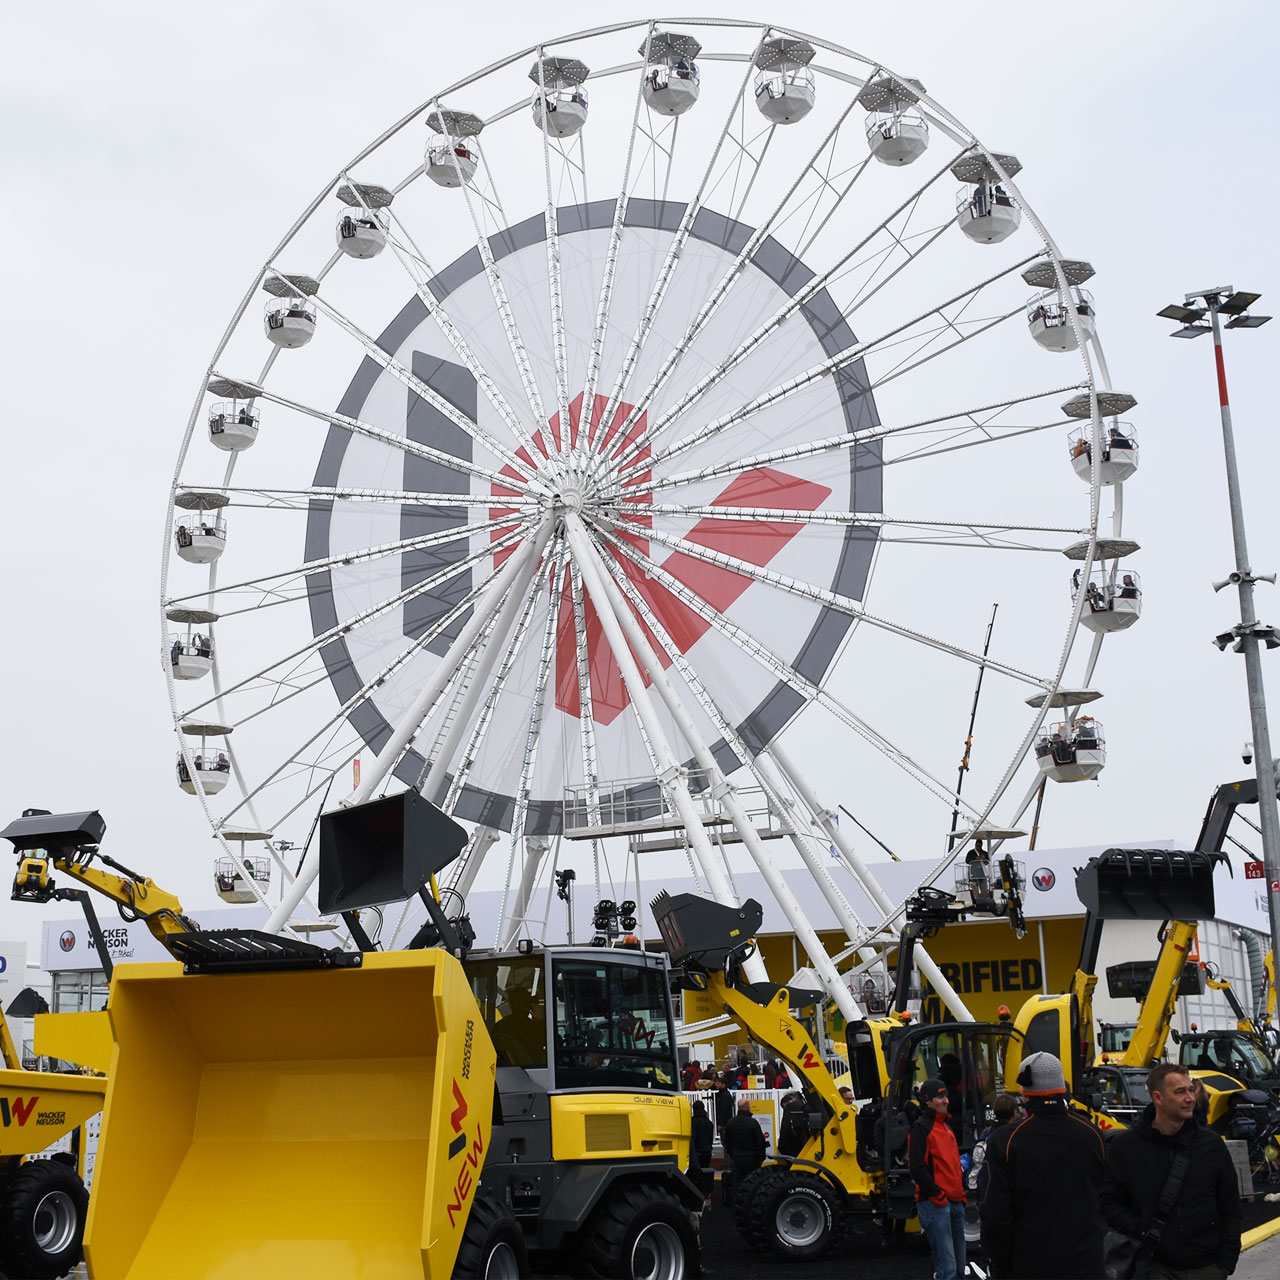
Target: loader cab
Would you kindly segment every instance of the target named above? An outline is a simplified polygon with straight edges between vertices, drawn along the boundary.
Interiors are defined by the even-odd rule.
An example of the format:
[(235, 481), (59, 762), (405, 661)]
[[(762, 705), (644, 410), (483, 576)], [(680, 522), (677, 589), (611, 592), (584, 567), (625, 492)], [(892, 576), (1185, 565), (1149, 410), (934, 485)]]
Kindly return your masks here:
[(575, 948), (522, 954), (471, 956), (465, 965), (475, 998), (498, 1054), (497, 1067), (521, 1068), (545, 1091), (583, 1090), (678, 1091), (679, 1081), (667, 966), (663, 956), (619, 949)]
[(928, 1078), (942, 1078), (948, 1085), (951, 1119), (962, 1152), (971, 1151), (980, 1134), (989, 1127), (996, 1096), (1006, 1088), (1006, 1061), (1020, 1034), (1011, 1024), (949, 1023), (915, 1026), (885, 1019), (852, 1023), (846, 1035), (854, 1097), (871, 1100), (861, 1106), (857, 1120), (858, 1160), (863, 1170), (883, 1170), (886, 1178), (886, 1195), (892, 1217), (909, 1217), (914, 1211), (914, 1189), (907, 1167), (908, 1130), (921, 1111), (915, 1099), (917, 1087)]
[(1236, 1079), (1247, 1088), (1270, 1092), (1280, 1090), (1280, 1073), (1256, 1038), (1235, 1030), (1215, 1032), (1183, 1034), (1180, 1039), (1178, 1060), (1180, 1065), (1193, 1070), (1220, 1072)]

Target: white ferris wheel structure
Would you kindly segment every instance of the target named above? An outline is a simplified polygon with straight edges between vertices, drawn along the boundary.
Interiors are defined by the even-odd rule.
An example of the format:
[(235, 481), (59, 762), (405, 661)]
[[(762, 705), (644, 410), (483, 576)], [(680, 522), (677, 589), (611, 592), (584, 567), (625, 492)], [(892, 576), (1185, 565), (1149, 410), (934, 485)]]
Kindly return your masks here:
[[(439, 886), (463, 896), (480, 877), (503, 891), (494, 945), (541, 933), (552, 874), (572, 864), (601, 897), (622, 896), (642, 852), (720, 900), (737, 902), (736, 873), (760, 873), (830, 996), (851, 1017), (854, 999), (782, 871), (803, 867), (849, 940), (846, 957), (880, 945), (902, 909), (871, 878), (856, 824), (917, 855), (924, 884), (973, 846), (1014, 831), (1045, 782), (1092, 779), (1106, 761), (1101, 726), (1088, 713), (1103, 638), (1137, 619), (1141, 595), (1122, 530), (1122, 487), (1139, 460), (1130, 396), (1111, 387), (1083, 260), (1063, 256), (1018, 189), (1019, 159), (984, 146), (917, 82), (825, 39), (742, 20), (627, 22), (545, 41), (438, 89), (326, 181), (268, 257), (213, 351), (178, 452), (162, 566), (163, 658), (179, 745), (177, 781), (198, 799), (220, 844), (218, 890), (228, 900), (262, 902), (276, 931), (306, 915), (316, 867), (314, 824), (319, 811), (413, 787), (468, 827), (470, 844)], [(984, 682), (981, 750), (956, 775), (977, 679)], [(382, 945), (404, 945), (412, 912), (382, 921)], [(878, 914), (859, 919), (845, 893), (857, 880)], [(981, 636), (994, 602), (1001, 613), (987, 652)], [(945, 999), (949, 989), (926, 955), (921, 966)]]

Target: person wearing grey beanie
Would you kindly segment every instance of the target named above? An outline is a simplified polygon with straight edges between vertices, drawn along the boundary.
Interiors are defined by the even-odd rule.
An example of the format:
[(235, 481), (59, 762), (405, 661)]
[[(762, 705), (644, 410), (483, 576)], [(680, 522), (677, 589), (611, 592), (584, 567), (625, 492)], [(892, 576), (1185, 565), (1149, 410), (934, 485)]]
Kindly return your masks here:
[(1017, 1079), (1028, 1112), (1025, 1118), (1003, 1130), (988, 1147), (980, 1213), (993, 1276), (1005, 1280), (1082, 1280), (1103, 1277), (1103, 1229), (1098, 1200), (1105, 1172), (1105, 1154), (1102, 1134), (1091, 1122), (1066, 1107), (1067, 1092), (1061, 1061), (1049, 1052), (1037, 1052), (1023, 1058)]

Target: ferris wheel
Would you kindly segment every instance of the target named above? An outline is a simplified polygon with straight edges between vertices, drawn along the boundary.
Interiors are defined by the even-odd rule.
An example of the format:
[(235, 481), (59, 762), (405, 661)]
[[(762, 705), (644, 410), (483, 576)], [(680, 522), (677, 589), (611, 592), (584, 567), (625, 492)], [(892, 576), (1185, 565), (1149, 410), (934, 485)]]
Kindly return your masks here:
[[(177, 782), (199, 799), (221, 844), (218, 892), (271, 907), (270, 928), (288, 928), (315, 875), (314, 822), (321, 809), (413, 787), (468, 827), (470, 842), (447, 882), (460, 895), (485, 878), (503, 889), (494, 943), (538, 929), (535, 901), (570, 857), (607, 897), (642, 835), (670, 831), (665, 847), (712, 896), (736, 902), (735, 873), (760, 871), (832, 995), (851, 999), (778, 866), (803, 865), (855, 945), (874, 939), (884, 920), (859, 920), (843, 890), (857, 876), (886, 920), (897, 909), (865, 872), (858, 827), (918, 853), (925, 881), (980, 838), (1012, 830), (1043, 782), (1090, 779), (1105, 763), (1105, 739), (1085, 708), (1103, 637), (1137, 619), (1141, 593), (1121, 528), (1121, 488), (1138, 463), (1131, 397), (1110, 387), (1084, 260), (1062, 255), (1015, 185), (1020, 160), (984, 146), (915, 81), (825, 39), (745, 22), (640, 20), (546, 41), (438, 89), (334, 174), (292, 224), (236, 310), (208, 365), (178, 453), (162, 571), (164, 660), (179, 743)], [(983, 678), (983, 749), (955, 776), (977, 679)], [(1001, 615), (988, 652), (981, 641), (994, 602)]]

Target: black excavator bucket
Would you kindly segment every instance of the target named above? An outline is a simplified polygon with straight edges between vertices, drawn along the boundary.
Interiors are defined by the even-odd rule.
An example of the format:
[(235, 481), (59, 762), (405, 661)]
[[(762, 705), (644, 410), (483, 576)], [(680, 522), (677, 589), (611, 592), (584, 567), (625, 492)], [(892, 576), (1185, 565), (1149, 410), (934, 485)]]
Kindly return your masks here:
[(322, 815), (320, 822), (319, 906), (326, 915), (403, 900), (416, 894), (424, 883), (457, 858), (468, 838), (467, 830), (415, 791), (409, 791)]
[(763, 918), (763, 908), (759, 902), (749, 898), (738, 908), (686, 893), (673, 896), (663, 890), (650, 905), (674, 966), (691, 964), (710, 971), (723, 969), (729, 956), (743, 948), (759, 931)]
[(1100, 920), (1121, 919), (1198, 921), (1215, 917), (1214, 868), (1223, 855), (1189, 851), (1109, 849), (1086, 865), (1076, 876), (1077, 893), (1082, 904)]

